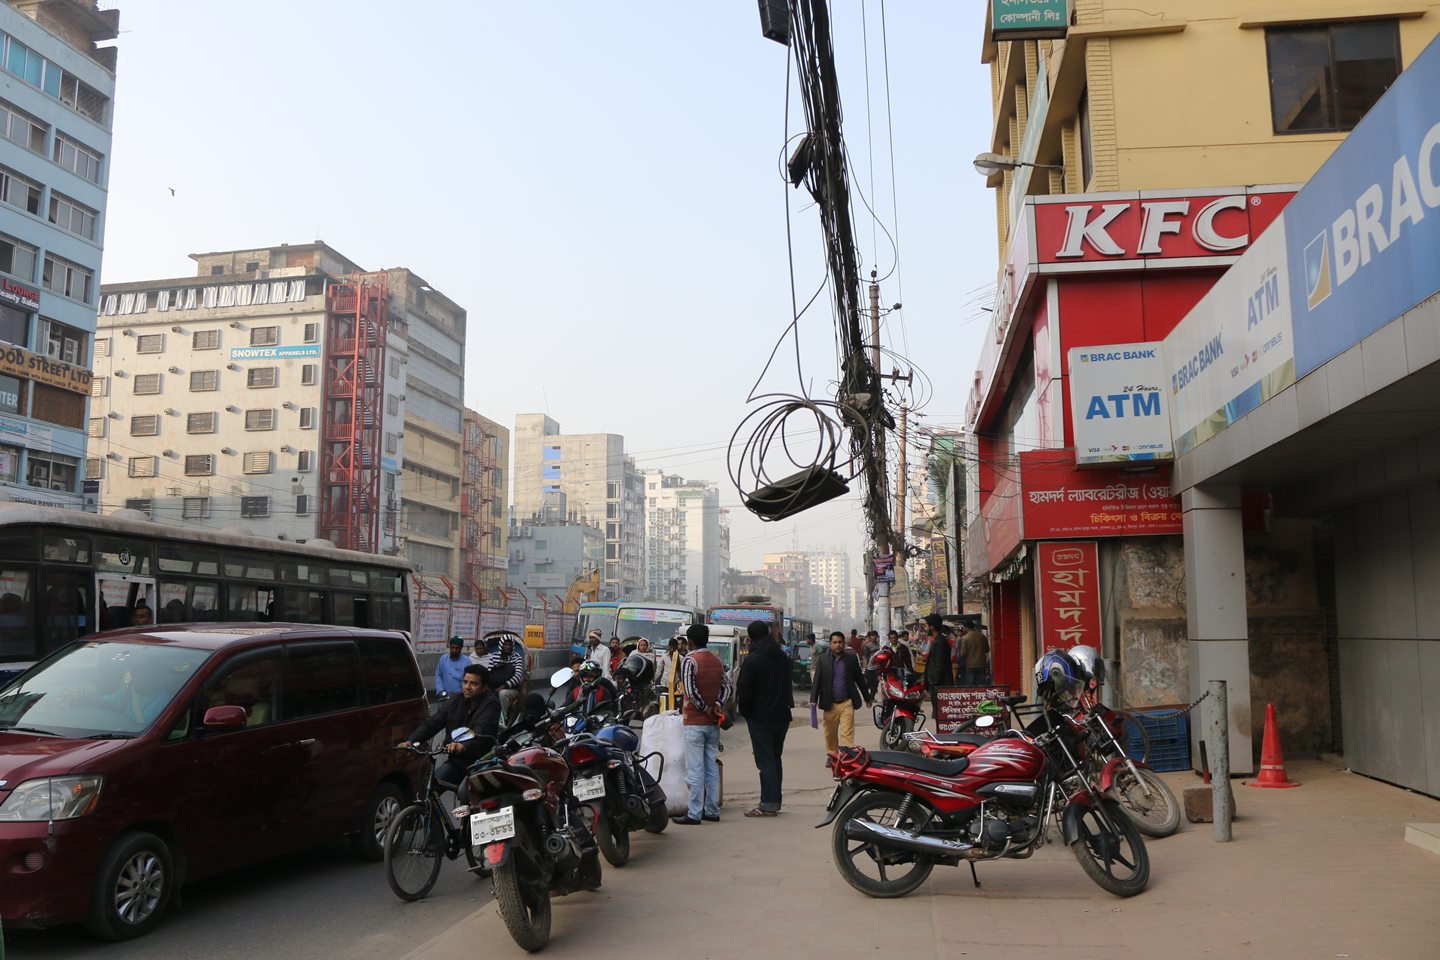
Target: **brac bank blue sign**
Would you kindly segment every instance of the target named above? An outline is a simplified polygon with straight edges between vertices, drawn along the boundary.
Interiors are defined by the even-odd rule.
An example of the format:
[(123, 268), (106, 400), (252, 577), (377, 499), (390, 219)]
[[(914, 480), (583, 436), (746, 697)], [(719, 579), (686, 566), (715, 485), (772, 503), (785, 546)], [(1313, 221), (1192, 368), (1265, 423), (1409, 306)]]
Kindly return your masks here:
[(1428, 46), (1340, 145), (1284, 211), (1297, 379), (1303, 377), (1440, 290), (1440, 96), (1440, 39)]

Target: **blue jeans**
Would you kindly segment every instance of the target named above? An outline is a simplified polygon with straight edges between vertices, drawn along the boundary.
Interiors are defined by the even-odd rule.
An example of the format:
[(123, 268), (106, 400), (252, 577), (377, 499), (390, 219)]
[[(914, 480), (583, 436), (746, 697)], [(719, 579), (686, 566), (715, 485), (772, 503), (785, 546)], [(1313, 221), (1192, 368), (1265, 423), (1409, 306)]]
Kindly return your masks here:
[(693, 820), (700, 820), (704, 816), (718, 817), (720, 792), (718, 759), (719, 727), (711, 724), (703, 725), (687, 725), (684, 729), (686, 772), (686, 783), (689, 793), (687, 816)]

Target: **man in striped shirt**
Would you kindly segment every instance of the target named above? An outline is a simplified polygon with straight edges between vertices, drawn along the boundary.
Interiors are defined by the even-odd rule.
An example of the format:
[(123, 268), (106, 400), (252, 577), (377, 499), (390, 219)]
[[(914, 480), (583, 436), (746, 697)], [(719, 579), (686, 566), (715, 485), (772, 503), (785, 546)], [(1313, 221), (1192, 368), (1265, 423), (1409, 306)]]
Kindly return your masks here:
[(683, 825), (695, 825), (705, 821), (719, 821), (720, 785), (718, 759), (721, 706), (731, 696), (732, 684), (720, 658), (707, 649), (709, 632), (705, 624), (692, 624), (686, 634), (691, 651), (681, 663), (680, 674), (684, 698), (682, 711), (685, 745), (686, 779), (689, 796), (686, 816), (673, 818), (672, 822)]

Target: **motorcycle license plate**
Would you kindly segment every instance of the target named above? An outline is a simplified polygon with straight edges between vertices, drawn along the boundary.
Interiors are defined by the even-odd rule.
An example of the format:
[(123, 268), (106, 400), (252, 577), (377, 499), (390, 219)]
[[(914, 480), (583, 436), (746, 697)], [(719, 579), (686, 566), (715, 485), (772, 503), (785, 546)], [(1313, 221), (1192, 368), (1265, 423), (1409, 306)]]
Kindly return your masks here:
[(495, 813), (475, 813), (470, 818), (471, 841), (474, 847), (513, 837), (515, 833), (514, 807), (507, 807)]
[(578, 779), (574, 782), (573, 791), (576, 799), (583, 802), (605, 796), (604, 775), (598, 775), (593, 777)]

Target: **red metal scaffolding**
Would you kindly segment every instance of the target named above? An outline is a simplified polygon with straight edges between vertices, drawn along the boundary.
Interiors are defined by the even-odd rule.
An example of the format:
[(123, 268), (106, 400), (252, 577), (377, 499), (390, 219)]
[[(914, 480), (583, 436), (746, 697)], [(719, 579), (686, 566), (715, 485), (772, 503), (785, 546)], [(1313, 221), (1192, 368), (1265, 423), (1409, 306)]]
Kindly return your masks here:
[(322, 439), (319, 536), (334, 542), (338, 548), (380, 553), (381, 485), (385, 356), (388, 321), (388, 286), (385, 274), (362, 274), (333, 280), (328, 288)]

